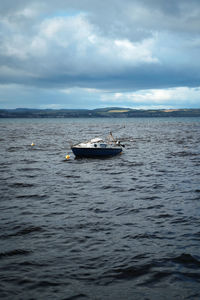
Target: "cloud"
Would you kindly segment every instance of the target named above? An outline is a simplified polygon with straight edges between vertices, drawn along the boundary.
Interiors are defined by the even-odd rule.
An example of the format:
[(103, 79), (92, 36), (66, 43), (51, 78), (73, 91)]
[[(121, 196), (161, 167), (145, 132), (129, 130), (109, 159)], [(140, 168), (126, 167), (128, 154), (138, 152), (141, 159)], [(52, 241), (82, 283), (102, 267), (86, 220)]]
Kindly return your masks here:
[(76, 86), (80, 80), (80, 76), (92, 77), (105, 76), (119, 72), (119, 73), (128, 68), (129, 69), (141, 63), (157, 63), (158, 61), (152, 54), (151, 49), (154, 41), (150, 38), (139, 43), (133, 43), (126, 39), (120, 40), (116, 40), (101, 36), (96, 28), (88, 22), (87, 18), (81, 14), (76, 16), (62, 17), (55, 17), (43, 20), (38, 26), (37, 34), (29, 37), (20, 33), (16, 34), (10, 38), (6, 37), (1, 48), (1, 54), (5, 61), (13, 61), (13, 67), (17, 67), (18, 70), (25, 69), (29, 74), (34, 67), (35, 75), (32, 79), (34, 85), (35, 83), (34, 77), (47, 79), (44, 82), (50, 81), (51, 85), (55, 76), (55, 86), (57, 83), (56, 76), (60, 76), (64, 82), (69, 80), (69, 77), (74, 80)]
[[(147, 90), (155, 96), (150, 98), (153, 105), (156, 98), (158, 102), (163, 103), (163, 93), (174, 99), (173, 89), (181, 88), (185, 95), (196, 102), (190, 102), (191, 106), (197, 104), (197, 97), (193, 92), (193, 87), (199, 87), (200, 77), (200, 63), (199, 59), (200, 41), (199, 29), (200, 25), (200, 5), (198, 0), (185, 1), (143, 0), (111, 0), (107, 1), (75, 0), (60, 0), (47, 2), (16, 0), (11, 5), (9, 1), (0, 3), (0, 24), (1, 28), (0, 39), (0, 81), (1, 87), (9, 85), (19, 93), (20, 88), (28, 91), (28, 98), (33, 106), (40, 103), (33, 98), (35, 94), (42, 95), (50, 98), (57, 95), (58, 105), (63, 105), (63, 96), (67, 96), (68, 104), (71, 100), (70, 95), (76, 93), (76, 105), (81, 104), (82, 98), (90, 107), (93, 101), (95, 107), (102, 104), (100, 95), (119, 95), (111, 98), (116, 100), (123, 99), (129, 101), (128, 94), (133, 95), (138, 92)], [(139, 104), (144, 102), (144, 92), (134, 102)], [(99, 97), (96, 102), (91, 96), (97, 93)], [(48, 105), (43, 99), (39, 96), (42, 105)], [(49, 100), (49, 105), (56, 104), (50, 100)], [(73, 92), (64, 93), (60, 90)], [(179, 97), (183, 100), (183, 94)], [(170, 99), (166, 99), (166, 105)], [(177, 99), (181, 106), (182, 102)]]
[(149, 107), (154, 108), (173, 108), (171, 107), (184, 108), (199, 107), (200, 93), (200, 87), (197, 88), (179, 87), (178, 88), (164, 89), (160, 89), (140, 90), (136, 92), (121, 93), (105, 94), (101, 96), (101, 101), (105, 103), (114, 103), (120, 106), (126, 106), (134, 108), (138, 107), (141, 108), (145, 108)]

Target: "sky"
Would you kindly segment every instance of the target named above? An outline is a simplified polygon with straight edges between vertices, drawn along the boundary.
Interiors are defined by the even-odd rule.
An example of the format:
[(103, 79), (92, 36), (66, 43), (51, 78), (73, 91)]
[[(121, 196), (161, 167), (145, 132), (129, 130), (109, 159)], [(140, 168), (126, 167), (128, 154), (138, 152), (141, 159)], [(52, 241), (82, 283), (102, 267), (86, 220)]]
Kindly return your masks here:
[(200, 0), (194, 0), (67, 0), (14, 0), (0, 1), (0, 108), (16, 108), (20, 107), (46, 109), (78, 108), (127, 107), (135, 109), (157, 109), (200, 108)]

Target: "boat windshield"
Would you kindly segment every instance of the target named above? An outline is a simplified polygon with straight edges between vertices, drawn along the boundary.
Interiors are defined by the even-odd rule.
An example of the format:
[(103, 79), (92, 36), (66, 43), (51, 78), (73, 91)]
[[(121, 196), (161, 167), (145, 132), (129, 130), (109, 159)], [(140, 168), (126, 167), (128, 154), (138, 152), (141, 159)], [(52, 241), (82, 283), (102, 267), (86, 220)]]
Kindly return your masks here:
[(95, 138), (90, 141), (92, 143), (97, 143), (102, 142), (104, 141), (100, 138)]

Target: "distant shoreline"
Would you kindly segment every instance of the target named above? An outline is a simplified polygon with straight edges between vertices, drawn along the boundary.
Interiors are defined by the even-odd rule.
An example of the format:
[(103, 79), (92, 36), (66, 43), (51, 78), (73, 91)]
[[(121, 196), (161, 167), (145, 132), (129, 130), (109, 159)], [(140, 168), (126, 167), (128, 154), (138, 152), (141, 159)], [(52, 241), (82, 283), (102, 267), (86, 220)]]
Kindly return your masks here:
[(200, 109), (154, 109), (144, 110), (125, 108), (108, 107), (108, 108), (95, 109), (91, 110), (87, 109), (58, 109), (60, 110), (52, 109), (30, 109), (26, 108), (8, 109), (0, 109), (0, 118), (103, 118), (121, 118), (154, 117), (200, 117)]

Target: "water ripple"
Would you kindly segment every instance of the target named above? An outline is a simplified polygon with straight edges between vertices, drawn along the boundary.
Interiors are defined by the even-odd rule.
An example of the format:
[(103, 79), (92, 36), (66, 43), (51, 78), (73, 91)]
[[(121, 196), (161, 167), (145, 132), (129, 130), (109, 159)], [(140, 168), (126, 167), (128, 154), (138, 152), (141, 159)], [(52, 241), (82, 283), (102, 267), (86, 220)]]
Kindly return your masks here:
[[(1, 261), (0, 278), (0, 294), (3, 299), (102, 299), (108, 300), (138, 299), (199, 299), (200, 267), (199, 241), (200, 237), (200, 209), (199, 168), (200, 148), (199, 143), (200, 119), (153, 119), (96, 119), (2, 120), (0, 156), (0, 228), (0, 257)], [(116, 131), (117, 138), (123, 140), (126, 145), (122, 155), (107, 159), (74, 159), (69, 144), (106, 134), (111, 130)], [(67, 153), (70, 153), (70, 160), (65, 159)], [(33, 141), (35, 146), (30, 146)]]

